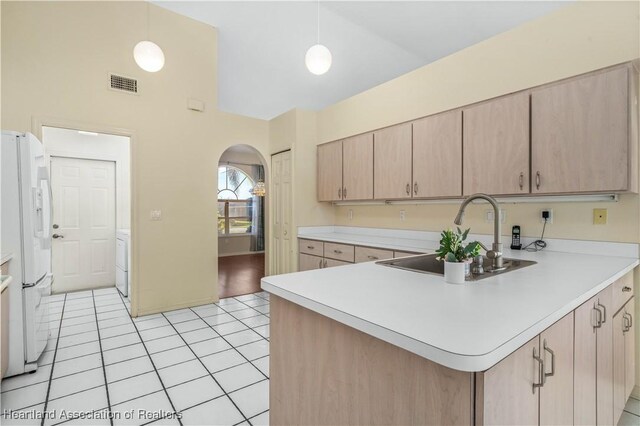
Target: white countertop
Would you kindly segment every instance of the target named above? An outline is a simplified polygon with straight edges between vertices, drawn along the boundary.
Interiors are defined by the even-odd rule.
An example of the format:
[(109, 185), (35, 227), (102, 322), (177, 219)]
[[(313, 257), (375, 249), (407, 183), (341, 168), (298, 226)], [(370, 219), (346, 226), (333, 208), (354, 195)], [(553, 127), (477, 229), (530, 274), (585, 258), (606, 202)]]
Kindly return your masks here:
[[(371, 262), (262, 278), (262, 288), (266, 291), (450, 368), (465, 371), (484, 371), (495, 364), (639, 264), (637, 257), (625, 257), (545, 251), (535, 253), (506, 250), (504, 256), (532, 260), (538, 264), (501, 275), (461, 285), (446, 284), (441, 276), (418, 273), (378, 265)], [(416, 248), (398, 247), (403, 250), (416, 250)], [(299, 237), (312, 238), (306, 234)]]
[(4, 291), (12, 281), (12, 277), (8, 275), (1, 275), (0, 278), (0, 293)]
[(13, 253), (6, 253), (1, 255), (0, 256), (0, 265), (2, 265), (7, 262), (13, 258)]

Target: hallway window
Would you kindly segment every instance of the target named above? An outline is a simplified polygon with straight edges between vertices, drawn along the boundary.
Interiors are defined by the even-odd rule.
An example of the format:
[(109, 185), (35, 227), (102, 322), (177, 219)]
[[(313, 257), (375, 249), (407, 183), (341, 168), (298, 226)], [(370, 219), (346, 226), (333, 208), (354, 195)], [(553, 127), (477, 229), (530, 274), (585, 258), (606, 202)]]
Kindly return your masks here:
[(252, 232), (252, 195), (251, 190), (254, 185), (253, 180), (241, 169), (229, 165), (219, 166), (218, 173), (218, 235), (246, 234)]

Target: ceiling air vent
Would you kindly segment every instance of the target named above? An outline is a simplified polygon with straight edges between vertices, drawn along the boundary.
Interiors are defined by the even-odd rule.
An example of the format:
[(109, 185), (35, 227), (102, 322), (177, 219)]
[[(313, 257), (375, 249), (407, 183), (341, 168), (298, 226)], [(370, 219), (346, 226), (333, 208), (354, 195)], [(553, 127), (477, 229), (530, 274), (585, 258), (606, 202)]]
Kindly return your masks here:
[(114, 90), (123, 91), (129, 93), (138, 94), (138, 83), (136, 79), (131, 78), (111, 73), (109, 74), (110, 80), (110, 88)]

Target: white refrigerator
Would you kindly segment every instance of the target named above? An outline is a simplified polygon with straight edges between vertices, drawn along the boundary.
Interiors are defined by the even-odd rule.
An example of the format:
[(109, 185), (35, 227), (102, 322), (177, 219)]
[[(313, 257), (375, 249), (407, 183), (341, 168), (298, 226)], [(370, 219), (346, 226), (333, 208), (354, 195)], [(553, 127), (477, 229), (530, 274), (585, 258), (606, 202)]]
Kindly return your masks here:
[(0, 251), (4, 254), (13, 254), (9, 271), (13, 278), (9, 288), (10, 318), (9, 325), (9, 363), (7, 377), (37, 369), (37, 361), (46, 346), (50, 334), (48, 300), (51, 293), (52, 280), (51, 267), (51, 245), (52, 223), (51, 190), (48, 170), (46, 166), (43, 146), (37, 138), (30, 134), (2, 131), (0, 159), (1, 171), (0, 191), (1, 229)]

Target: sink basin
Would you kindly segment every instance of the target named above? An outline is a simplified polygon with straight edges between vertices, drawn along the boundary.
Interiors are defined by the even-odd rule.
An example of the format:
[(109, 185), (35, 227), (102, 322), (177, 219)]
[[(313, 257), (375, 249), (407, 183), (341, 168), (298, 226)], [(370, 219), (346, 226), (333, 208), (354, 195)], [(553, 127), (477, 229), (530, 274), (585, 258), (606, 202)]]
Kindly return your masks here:
[[(376, 264), (415, 272), (431, 274), (444, 276), (444, 262), (437, 259), (437, 254), (428, 254), (381, 261), (376, 262)], [(472, 273), (466, 280), (469, 281), (475, 281), (503, 274), (538, 263), (533, 261), (509, 258), (503, 258), (503, 264), (504, 268), (498, 271), (491, 271), (491, 260), (485, 257), (484, 260), (484, 274), (477, 275)]]

